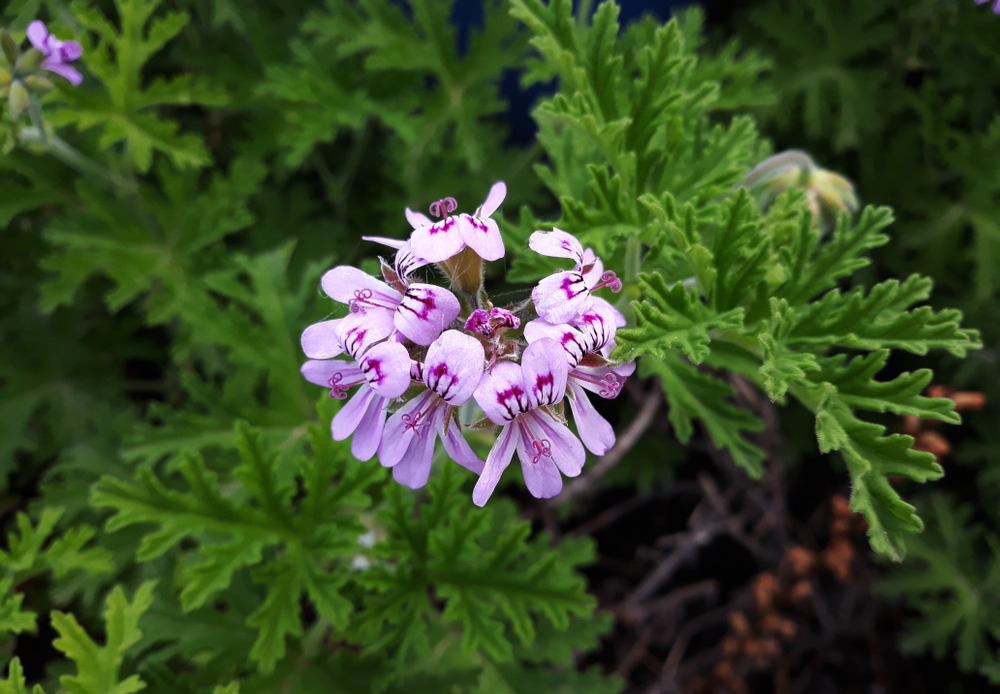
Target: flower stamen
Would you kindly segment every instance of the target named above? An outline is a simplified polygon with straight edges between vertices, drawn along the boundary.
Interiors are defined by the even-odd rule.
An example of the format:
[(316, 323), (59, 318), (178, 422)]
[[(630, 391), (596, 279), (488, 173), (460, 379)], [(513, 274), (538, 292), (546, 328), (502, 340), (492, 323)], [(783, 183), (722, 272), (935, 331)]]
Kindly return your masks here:
[(604, 287), (608, 287), (613, 293), (617, 293), (621, 291), (623, 284), (614, 271), (609, 270), (603, 273), (600, 283), (593, 287), (592, 292)]
[(447, 197), (433, 203), (429, 207), (429, 211), (432, 216), (437, 217), (445, 217), (457, 209), (457, 203), (455, 199), (451, 197)]

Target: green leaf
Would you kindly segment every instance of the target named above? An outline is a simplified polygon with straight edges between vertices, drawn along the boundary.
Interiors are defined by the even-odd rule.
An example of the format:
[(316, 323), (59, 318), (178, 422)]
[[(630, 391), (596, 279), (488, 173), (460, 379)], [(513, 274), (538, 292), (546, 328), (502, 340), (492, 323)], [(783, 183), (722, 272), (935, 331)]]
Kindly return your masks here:
[(654, 375), (660, 378), (669, 409), (669, 415), (676, 437), (683, 443), (688, 443), (693, 432), (692, 419), (697, 418), (703, 422), (717, 448), (728, 450), (737, 464), (742, 467), (753, 477), (759, 477), (763, 472), (762, 463), (765, 457), (764, 452), (743, 437), (744, 433), (760, 432), (763, 428), (762, 423), (749, 412), (739, 409), (726, 401), (734, 394), (732, 388), (684, 361), (678, 356), (672, 355), (662, 359), (655, 359), (647, 356), (639, 362), (640, 373), (645, 377)]
[[(0, 680), (0, 694), (29, 694), (29, 691), (26, 687), (26, 683), (23, 668), (18, 657), (14, 657), (10, 663), (7, 680)], [(40, 685), (36, 685), (30, 691), (31, 694), (45, 694)]]
[(639, 274), (638, 283), (643, 292), (644, 301), (631, 303), (636, 315), (636, 327), (620, 329), (616, 335), (618, 346), (613, 358), (622, 361), (629, 361), (641, 355), (648, 355), (661, 359), (666, 358), (672, 350), (679, 349), (696, 364), (704, 360), (710, 352), (710, 330), (734, 330), (742, 327), (743, 308), (735, 308), (720, 314), (703, 304), (696, 290), (678, 282), (669, 287), (659, 273)]
[(868, 534), (873, 550), (898, 561), (905, 557), (906, 547), (904, 533), (920, 532), (924, 527), (914, 507), (904, 502), (888, 480), (889, 476), (900, 475), (922, 482), (940, 478), (944, 472), (931, 453), (912, 451), (913, 437), (897, 434), (884, 436), (885, 427), (859, 420), (850, 409), (831, 389), (817, 412), (817, 433), (821, 446), (827, 450), (840, 450), (845, 459), (852, 482), (851, 509), (864, 515), (869, 525)]
[(54, 611), (51, 618), (53, 626), (60, 635), (52, 644), (77, 664), (77, 675), (62, 675), (59, 682), (72, 694), (130, 694), (144, 688), (146, 684), (135, 674), (119, 682), (119, 673), (126, 651), (141, 639), (142, 633), (138, 626), (140, 618), (152, 605), (155, 582), (146, 582), (138, 588), (131, 604), (127, 599), (121, 587), (117, 585), (107, 598), (104, 616), (106, 627), (106, 642), (104, 646), (98, 646), (81, 627), (73, 615)]
[(25, 594), (11, 592), (15, 580), (11, 577), (0, 580), (0, 631), (18, 633), (25, 631), (35, 631), (37, 613), (29, 611), (22, 611), (21, 606)]
[(819, 366), (815, 355), (805, 351), (799, 352), (789, 349), (787, 344), (789, 336), (795, 324), (794, 311), (784, 299), (776, 299), (770, 298), (771, 316), (769, 330), (757, 336), (764, 349), (764, 362), (758, 371), (763, 378), (768, 395), (773, 400), (783, 397), (788, 388), (789, 381), (806, 377), (807, 372), (819, 370)]
[(147, 61), (181, 31), (188, 21), (186, 13), (171, 13), (158, 18), (152, 18), (162, 0), (117, 0), (120, 31), (97, 9), (78, 0), (72, 4), (73, 12), (83, 26), (98, 36), (100, 40), (84, 47), (88, 69), (106, 88), (102, 93), (89, 90), (61, 88), (61, 99), (67, 106), (53, 110), (48, 119), (55, 125), (73, 125), (82, 130), (96, 128), (100, 129), (99, 146), (105, 150), (122, 142), (136, 168), (144, 173), (150, 170), (156, 150), (167, 155), (178, 168), (198, 168), (210, 161), (199, 136), (192, 134), (180, 134), (176, 123), (162, 118), (152, 110), (162, 106), (178, 104), (222, 105), (227, 100), (223, 94), (190, 76), (184, 76), (169, 81), (159, 80), (144, 88), (143, 69)]

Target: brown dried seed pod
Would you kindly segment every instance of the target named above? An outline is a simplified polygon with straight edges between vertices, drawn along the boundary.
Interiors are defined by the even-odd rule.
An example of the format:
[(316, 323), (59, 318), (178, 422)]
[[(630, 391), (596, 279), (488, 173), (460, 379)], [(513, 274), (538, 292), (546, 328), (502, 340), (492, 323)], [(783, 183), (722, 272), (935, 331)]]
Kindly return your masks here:
[(977, 411), (982, 410), (986, 403), (986, 397), (984, 393), (978, 392), (973, 392), (961, 391), (953, 393), (949, 396), (955, 403), (955, 409), (958, 411), (972, 410)]
[(854, 554), (854, 550), (850, 541), (845, 538), (833, 538), (823, 553), (822, 558), (823, 562), (826, 567), (833, 575), (836, 580), (843, 583), (849, 578), (851, 570), (851, 565)]
[(935, 431), (922, 431), (917, 434), (913, 447), (914, 450), (927, 452), (931, 453), (940, 459), (950, 453), (951, 449), (950, 443), (939, 433)]
[(728, 618), (729, 626), (732, 633), (738, 637), (742, 638), (749, 634), (749, 623), (746, 617), (742, 612), (736, 611), (729, 613)]
[(799, 604), (808, 602), (812, 594), (812, 588), (810, 582), (806, 580), (801, 580), (794, 584), (791, 590), (791, 598), (794, 603)]
[(755, 580), (753, 586), (753, 591), (758, 611), (762, 613), (768, 612), (773, 609), (774, 599), (778, 593), (779, 587), (777, 581), (773, 575), (765, 572), (758, 575)]
[(815, 562), (815, 555), (812, 551), (800, 546), (793, 546), (785, 552), (784, 560), (794, 576), (797, 578), (801, 578), (809, 574), (813, 569)]

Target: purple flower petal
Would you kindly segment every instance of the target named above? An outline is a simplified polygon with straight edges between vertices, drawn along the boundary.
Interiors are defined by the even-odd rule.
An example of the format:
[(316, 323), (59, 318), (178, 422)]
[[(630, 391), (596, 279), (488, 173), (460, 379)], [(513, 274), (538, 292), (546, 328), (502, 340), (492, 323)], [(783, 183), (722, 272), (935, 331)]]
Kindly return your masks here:
[(581, 268), (584, 257), (584, 250), (579, 240), (567, 232), (557, 229), (549, 231), (535, 231), (529, 238), (529, 248), (542, 255), (553, 257), (572, 258), (577, 266)]
[(589, 400), (586, 392), (576, 380), (571, 378), (569, 382), (570, 391), (573, 397), (569, 398), (570, 405), (580, 438), (587, 449), (596, 455), (604, 455), (614, 444), (616, 439), (613, 428), (597, 411)]
[(556, 341), (549, 338), (543, 338), (530, 344), (523, 353), (521, 363), (522, 375), (532, 409), (561, 401), (565, 394), (568, 371), (568, 365), (564, 350)]
[(590, 308), (583, 311), (572, 321), (573, 325), (579, 328), (584, 336), (587, 352), (598, 352), (615, 337), (617, 329), (615, 311), (605, 300), (600, 303), (595, 301)]
[(543, 411), (535, 411), (524, 415), (522, 419), (531, 418), (536, 425), (540, 427), (549, 443), (552, 460), (561, 472), (568, 477), (575, 477), (579, 475), (586, 460), (586, 453), (582, 444), (566, 425), (558, 421)]
[(307, 381), (328, 388), (332, 387), (331, 381), (335, 376), (340, 375), (338, 382), (344, 388), (359, 384), (364, 381), (364, 377), (360, 369), (355, 363), (343, 360), (310, 360), (303, 364), (300, 371)]
[(492, 261), (502, 258), (505, 254), (505, 249), (500, 231), (496, 221), (489, 218), (473, 216), (462, 214), (459, 218), (459, 231), (463, 240), (470, 247), (481, 257), (485, 260)]
[(497, 485), (503, 472), (510, 463), (516, 448), (516, 424), (509, 424), (503, 428), (484, 465), (483, 471), (473, 491), (473, 500), (476, 505), (481, 507), (487, 502)]
[(438, 423), (438, 434), (441, 439), (445, 449), (451, 459), (464, 467), (477, 474), (482, 474), (484, 467), (483, 461), (475, 454), (462, 434), (459, 426), (453, 422), (449, 428), (447, 434), (444, 433), (445, 418), (441, 417)]
[(405, 280), (413, 271), (428, 264), (428, 262), (417, 256), (412, 250), (412, 246), (408, 240), (397, 250), (394, 263), (395, 269), (398, 275)]
[(334, 440), (344, 440), (351, 436), (361, 422), (372, 403), (381, 400), (369, 386), (363, 385), (355, 394), (340, 410), (333, 418), (331, 429)]
[(526, 425), (520, 425), (519, 430), (519, 435), (517, 450), (521, 465), (523, 477), (528, 491), (536, 498), (551, 498), (559, 494), (562, 488), (562, 479), (559, 471), (552, 459), (549, 449), (539, 449), (536, 445), (538, 439), (530, 435)]
[(530, 405), (520, 366), (509, 361), (502, 361), (495, 364), (490, 371), (484, 374), (474, 394), (476, 401), (489, 419), (496, 424), (505, 425), (522, 412), (527, 411)]
[(481, 381), (485, 364), (485, 353), (482, 344), (471, 336), (455, 330), (448, 330), (435, 340), (428, 349), (423, 368), (425, 383), (444, 400), (450, 405), (460, 406), (470, 399)]
[(395, 314), (394, 321), (395, 327), (405, 336), (420, 345), (430, 345), (450, 324), (459, 315), (460, 307), (458, 299), (448, 290), (431, 285), (415, 283), (410, 285)]
[(476, 212), (476, 217), (489, 218), (500, 205), (506, 197), (507, 191), (505, 183), (501, 181), (494, 184), (491, 188), (485, 201)]
[(405, 240), (395, 239), (386, 237), (374, 236), (362, 236), (362, 240), (381, 244), (396, 249), (401, 248), (406, 242)]
[(344, 350), (337, 334), (337, 328), (341, 319), (335, 319), (313, 324), (306, 328), (301, 337), (301, 345), (304, 352), (310, 359), (328, 359), (340, 355)]
[(450, 216), (433, 224), (415, 229), (410, 238), (412, 249), (418, 256), (432, 263), (442, 262), (460, 252), (466, 246), (459, 229), (459, 216)]
[(381, 441), (386, 415), (386, 399), (375, 396), (370, 402), (352, 437), (351, 448), (352, 455), (360, 461), (367, 461), (375, 454)]
[(353, 310), (361, 311), (376, 308), (394, 310), (402, 298), (401, 294), (384, 283), (357, 268), (350, 266), (338, 266), (326, 272), (321, 279), (321, 285), (325, 293), (338, 302), (351, 305)]
[(411, 441), (419, 431), (421, 436), (435, 436), (430, 427), (430, 414), (424, 414), (432, 399), (436, 397), (433, 392), (428, 390), (423, 392), (407, 402), (390, 417), (386, 425), (383, 437), (378, 449), (378, 453), (381, 464), (386, 467), (393, 467), (401, 461), (406, 453)]
[(79, 85), (83, 80), (83, 76), (74, 68), (68, 65), (59, 63), (51, 63), (47, 59), (40, 67), (63, 77), (75, 86)]
[(613, 399), (617, 397), (621, 390), (626, 375), (619, 374), (616, 369), (622, 368), (613, 366), (593, 367), (582, 367), (578, 366), (571, 373), (569, 380), (576, 381), (579, 386), (589, 391), (596, 393), (601, 397), (607, 399)]
[(371, 388), (382, 397), (389, 398), (395, 398), (401, 396), (410, 385), (410, 360), (406, 348), (398, 342), (388, 341), (373, 346), (367, 351), (359, 362), (360, 367)]
[(583, 276), (577, 271), (561, 271), (542, 279), (532, 291), (532, 299), (536, 310), (540, 317), (552, 324), (568, 323), (583, 311), (589, 309), (593, 302), (592, 296)]
[(594, 304), (602, 306), (605, 310), (610, 311), (613, 316), (614, 314), (614, 322), (616, 329), (625, 326), (627, 322), (625, 316), (609, 302), (602, 298), (594, 295), (593, 300)]
[[(421, 435), (412, 437), (404, 455), (399, 463), (393, 467), (393, 477), (399, 483), (412, 489), (422, 488), (427, 482), (433, 462), (434, 449), (437, 436), (436, 430), (432, 426), (427, 428)], [(437, 412), (435, 418), (440, 419), (444, 412)]]
[(422, 213), (414, 211), (407, 207), (405, 211), (406, 218), (413, 228), (414, 229), (430, 226), (433, 224), (432, 220)]
[(46, 40), (49, 35), (44, 23), (39, 20), (34, 20), (29, 25), (27, 29), (27, 37), (33, 47), (41, 51), (46, 52), (47, 47)]
[(77, 60), (82, 56), (83, 50), (81, 44), (74, 40), (63, 42), (58, 51), (59, 57), (62, 62), (71, 62)]

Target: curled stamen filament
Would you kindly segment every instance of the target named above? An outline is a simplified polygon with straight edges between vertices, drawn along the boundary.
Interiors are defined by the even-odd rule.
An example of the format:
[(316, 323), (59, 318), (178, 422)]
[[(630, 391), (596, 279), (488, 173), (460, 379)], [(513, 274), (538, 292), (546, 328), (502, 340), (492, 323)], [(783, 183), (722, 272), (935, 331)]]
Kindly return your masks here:
[(455, 199), (451, 197), (447, 197), (433, 203), (429, 206), (429, 210), (432, 216), (443, 217), (457, 209), (457, 203)]
[(430, 422), (427, 416), (433, 408), (433, 405), (421, 412), (418, 412), (412, 415), (409, 413), (404, 413), (401, 418), (404, 425), (404, 430), (414, 430), (414, 434), (419, 437), (422, 435), (420, 429), (424, 427), (429, 426)]
[(604, 287), (608, 287), (614, 293), (618, 293), (623, 287), (621, 280), (616, 275), (614, 271), (609, 270), (603, 273), (600, 283), (593, 287), (592, 292)]
[(537, 464), (542, 457), (552, 458), (551, 445), (549, 439), (536, 439), (529, 426), (525, 427), (535, 452), (531, 460), (531, 464)]
[(394, 307), (389, 306), (385, 306), (371, 300), (373, 293), (371, 289), (359, 289), (354, 291), (354, 298), (348, 302), (350, 312), (355, 313), (364, 313), (366, 307), (383, 308), (389, 310), (394, 310)]
[(343, 373), (336, 373), (329, 379), (328, 383), (331, 388), (329, 395), (330, 398), (341, 400), (345, 399), (347, 396), (347, 388), (352, 384), (341, 384), (343, 377)]

